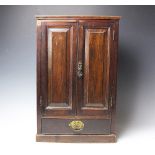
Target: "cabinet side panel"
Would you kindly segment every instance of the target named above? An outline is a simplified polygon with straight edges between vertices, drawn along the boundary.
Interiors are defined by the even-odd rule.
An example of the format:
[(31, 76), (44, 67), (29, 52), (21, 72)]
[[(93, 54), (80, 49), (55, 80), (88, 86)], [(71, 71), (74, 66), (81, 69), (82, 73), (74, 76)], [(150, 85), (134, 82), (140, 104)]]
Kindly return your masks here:
[(36, 30), (37, 36), (36, 34), (37, 52), (37, 134), (41, 133), (41, 113), (40, 98), (40, 84), (41, 82), (40, 75), (41, 77), (40, 72), (40, 62), (41, 64), (40, 59), (41, 43), (41, 22), (37, 20), (36, 22), (37, 26), (36, 24)]
[(112, 52), (113, 50), (111, 57), (112, 66), (113, 66), (111, 70), (111, 73), (112, 87), (111, 93), (112, 97), (112, 108), (111, 106), (112, 110), (111, 113), (112, 117), (111, 124), (111, 133), (117, 134), (116, 129), (116, 105), (117, 89), (117, 76), (118, 60), (118, 50), (119, 34), (119, 21), (117, 21), (114, 26), (115, 34), (115, 38), (113, 44), (113, 48)]

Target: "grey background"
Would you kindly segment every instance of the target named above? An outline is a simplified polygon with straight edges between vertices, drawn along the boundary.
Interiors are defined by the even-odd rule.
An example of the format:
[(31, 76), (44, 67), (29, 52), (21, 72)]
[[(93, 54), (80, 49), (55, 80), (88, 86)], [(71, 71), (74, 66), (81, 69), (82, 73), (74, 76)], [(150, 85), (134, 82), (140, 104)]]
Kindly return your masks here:
[[(35, 15), (104, 15), (118, 15), (122, 16), (120, 23), (119, 61), (118, 78), (117, 118), (117, 126), (120, 138), (127, 135), (130, 131), (134, 131), (138, 133), (142, 130), (145, 131), (142, 136), (147, 135), (150, 131), (155, 129), (155, 49), (155, 6), (0, 6), (0, 120), (1, 126), (0, 130), (4, 132), (12, 129), (15, 133), (19, 132), (17, 128), (22, 128), (22, 124), (24, 132), (36, 132), (36, 44), (35, 40), (36, 36), (35, 31)], [(25, 122), (21, 121), (22, 118)]]

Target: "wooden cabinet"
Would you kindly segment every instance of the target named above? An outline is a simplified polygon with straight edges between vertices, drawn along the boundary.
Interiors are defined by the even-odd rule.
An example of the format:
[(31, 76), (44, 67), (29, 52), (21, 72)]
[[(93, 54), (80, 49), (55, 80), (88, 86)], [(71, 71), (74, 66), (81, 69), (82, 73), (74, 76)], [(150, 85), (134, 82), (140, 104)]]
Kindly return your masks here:
[(117, 58), (118, 42), (118, 35), (119, 21), (120, 17), (116, 16), (111, 17), (97, 16), (38, 16), (37, 19), (37, 135), (36, 137), (37, 141), (72, 142), (115, 142), (116, 140), (115, 122), (116, 100)]

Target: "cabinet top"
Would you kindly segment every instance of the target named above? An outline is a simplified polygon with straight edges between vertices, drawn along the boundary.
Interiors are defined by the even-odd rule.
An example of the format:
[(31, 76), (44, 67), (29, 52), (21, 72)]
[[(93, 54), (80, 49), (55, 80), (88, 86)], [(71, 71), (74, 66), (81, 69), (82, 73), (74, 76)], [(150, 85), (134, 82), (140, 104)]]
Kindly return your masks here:
[(59, 15), (61, 16), (57, 15), (56, 16), (54, 15), (36, 15), (36, 19), (39, 20), (49, 20), (56, 19), (54, 20), (67, 19), (78, 19), (76, 20), (81, 19), (79, 20), (84, 19), (93, 19), (100, 20), (104, 19), (109, 20), (118, 20), (122, 17), (120, 16), (75, 16), (67, 15), (69, 16), (65, 15), (66, 16)]

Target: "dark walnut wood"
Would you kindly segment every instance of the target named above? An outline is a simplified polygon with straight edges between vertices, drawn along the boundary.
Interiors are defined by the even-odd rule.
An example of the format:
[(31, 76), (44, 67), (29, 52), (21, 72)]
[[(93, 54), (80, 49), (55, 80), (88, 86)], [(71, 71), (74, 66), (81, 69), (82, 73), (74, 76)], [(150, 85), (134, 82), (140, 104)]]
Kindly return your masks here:
[(106, 115), (108, 114), (110, 110), (109, 106), (110, 94), (110, 61), (110, 57), (112, 42), (113, 44), (112, 37), (113, 31), (114, 31), (112, 22), (97, 21), (91, 20), (93, 21), (80, 20), (79, 25), (80, 32), (79, 37), (80, 38), (79, 43), (79, 56), (81, 53), (80, 60), (78, 60), (83, 62), (83, 73), (84, 71), (83, 79), (78, 79), (81, 84), (77, 86), (80, 93), (82, 89), (84, 91), (78, 97), (80, 101), (79, 103), (81, 103), (79, 107), (78, 108), (78, 113), (82, 115)]
[(118, 35), (119, 21), (120, 17), (116, 16), (57, 16), (37, 16), (37, 94), (37, 134), (36, 139), (37, 141), (58, 142), (116, 142), (115, 115), (116, 107), (117, 58), (118, 42)]

